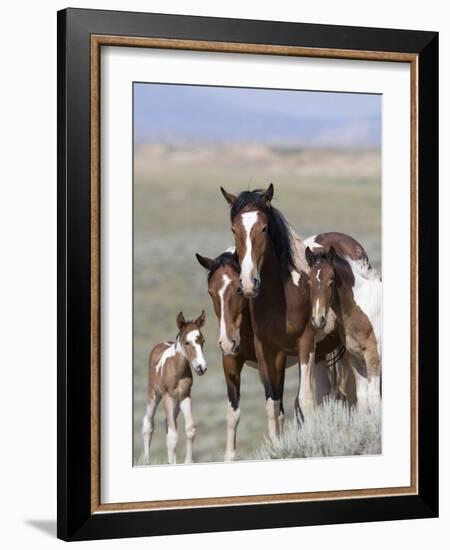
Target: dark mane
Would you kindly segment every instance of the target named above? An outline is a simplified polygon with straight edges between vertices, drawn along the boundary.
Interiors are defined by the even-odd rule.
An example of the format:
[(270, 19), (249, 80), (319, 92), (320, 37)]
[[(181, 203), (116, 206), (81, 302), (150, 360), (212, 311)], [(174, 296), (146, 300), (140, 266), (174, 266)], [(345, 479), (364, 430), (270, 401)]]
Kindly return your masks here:
[(315, 252), (313, 255), (313, 261), (311, 267), (317, 266), (318, 267), (324, 263), (332, 266), (337, 277), (339, 281), (351, 287), (353, 287), (355, 283), (355, 280), (352, 268), (351, 267), (347, 260), (336, 254), (334, 261), (335, 262), (331, 262), (326, 252)]
[(252, 208), (263, 211), (268, 219), (268, 232), (274, 246), (275, 252), (281, 264), (283, 272), (288, 277), (293, 269), (298, 271), (294, 258), (291, 232), (288, 224), (282, 213), (264, 200), (261, 190), (257, 189), (252, 191), (245, 191), (238, 194), (231, 207), (230, 214), (230, 218), (232, 222), (239, 213), (244, 209)]
[(234, 254), (229, 252), (224, 252), (214, 259), (214, 262), (211, 268), (208, 272), (207, 278), (209, 282), (214, 273), (221, 267), (228, 266), (232, 268), (236, 273), (240, 273), (240, 266)]

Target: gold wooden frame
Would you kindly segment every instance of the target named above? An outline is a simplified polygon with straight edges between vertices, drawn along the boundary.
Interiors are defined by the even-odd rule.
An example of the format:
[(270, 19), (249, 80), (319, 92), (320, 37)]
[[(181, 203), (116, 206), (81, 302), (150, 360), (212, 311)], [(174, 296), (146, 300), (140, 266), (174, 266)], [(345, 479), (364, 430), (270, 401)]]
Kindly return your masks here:
[[(418, 55), (405, 53), (269, 45), (134, 37), (107, 35), (91, 35), (91, 169), (90, 173), (91, 179), (91, 513), (122, 511), (204, 507), (321, 500), (414, 495), (418, 495), (418, 290), (418, 71)], [(100, 208), (100, 51), (102, 46), (116, 46), (249, 54), (402, 62), (410, 64), (411, 115), (410, 119), (411, 131), (411, 194), (410, 198), (411, 216), (411, 428), (411, 452), (410, 456), (411, 484), (405, 487), (295, 493), (155, 501), (114, 503), (104, 504), (100, 501)]]

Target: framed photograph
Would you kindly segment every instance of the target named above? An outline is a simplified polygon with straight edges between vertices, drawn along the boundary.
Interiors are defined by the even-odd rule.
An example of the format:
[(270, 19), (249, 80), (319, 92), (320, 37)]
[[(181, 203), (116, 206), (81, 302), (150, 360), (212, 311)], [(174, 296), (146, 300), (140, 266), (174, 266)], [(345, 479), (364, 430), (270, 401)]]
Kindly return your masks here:
[(431, 32), (71, 9), (58, 12), (58, 343), (58, 537), (77, 540), (433, 517), (438, 515), (438, 34)]

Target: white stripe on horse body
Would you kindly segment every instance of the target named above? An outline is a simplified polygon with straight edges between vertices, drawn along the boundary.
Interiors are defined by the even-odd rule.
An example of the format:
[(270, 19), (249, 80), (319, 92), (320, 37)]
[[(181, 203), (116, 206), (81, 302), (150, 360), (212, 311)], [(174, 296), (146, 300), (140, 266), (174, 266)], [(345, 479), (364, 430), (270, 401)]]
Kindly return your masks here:
[(367, 316), (371, 322), (377, 341), (378, 352), (381, 360), (382, 350), (382, 283), (378, 274), (374, 269), (370, 269), (362, 263), (347, 259), (352, 269), (355, 279), (353, 290), (354, 299), (356, 303)]
[(167, 348), (162, 354), (160, 358), (155, 367), (156, 371), (158, 372), (163, 368), (165, 364), (168, 359), (174, 357), (177, 352), (177, 348), (176, 350), (177, 344), (175, 343), (171, 343), (165, 342), (164, 344), (169, 347), (167, 347)]
[[(355, 276), (355, 283), (353, 289), (353, 293), (355, 301), (368, 318), (371, 324), (375, 334), (379, 359), (381, 366), (382, 353), (382, 283), (376, 271), (351, 261), (349, 261)], [(372, 410), (378, 406), (381, 395), (381, 380), (380, 375), (375, 374), (366, 381), (358, 381), (360, 390), (364, 395), (367, 391), (367, 406)], [(361, 400), (363, 408), (365, 406), (363, 400)], [(367, 390), (365, 387), (367, 383)]]
[(295, 286), (299, 286), (299, 281), (301, 276), (299, 272), (295, 270), (291, 270), (291, 277), (293, 282)]
[(315, 236), (312, 236), (303, 241), (306, 249), (308, 246), (313, 252), (315, 248), (322, 248), (322, 246), (321, 244), (316, 242), (315, 240), (317, 236), (318, 235), (313, 235)]

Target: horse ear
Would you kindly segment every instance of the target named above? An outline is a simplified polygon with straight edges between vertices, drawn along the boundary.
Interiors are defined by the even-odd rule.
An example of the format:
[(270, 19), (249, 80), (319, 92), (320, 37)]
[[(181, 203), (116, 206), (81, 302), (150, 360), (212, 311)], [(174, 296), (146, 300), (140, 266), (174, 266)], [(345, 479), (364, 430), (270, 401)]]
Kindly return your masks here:
[(262, 195), (262, 196), (266, 203), (270, 203), (273, 197), (274, 193), (274, 188), (273, 183), (270, 183), (269, 187), (267, 189)]
[(305, 251), (305, 257), (308, 264), (311, 267), (313, 263), (314, 258), (314, 254), (308, 246)]
[(185, 320), (183, 313), (184, 312), (179, 312), (176, 319), (177, 325), (179, 330), (181, 330), (185, 324), (186, 323)]
[(220, 189), (225, 199), (230, 206), (232, 206), (236, 199), (236, 196), (232, 194), (227, 192), (223, 187), (220, 187)]
[(214, 260), (200, 255), (201, 254), (196, 253), (195, 255), (200, 265), (206, 269), (206, 270), (210, 271), (214, 263)]
[(195, 324), (200, 328), (205, 324), (205, 312), (203, 309), (202, 312), (200, 316), (195, 320)]
[(327, 253), (327, 259), (331, 262), (335, 261), (338, 257), (338, 256), (333, 246), (330, 246), (330, 247)]

